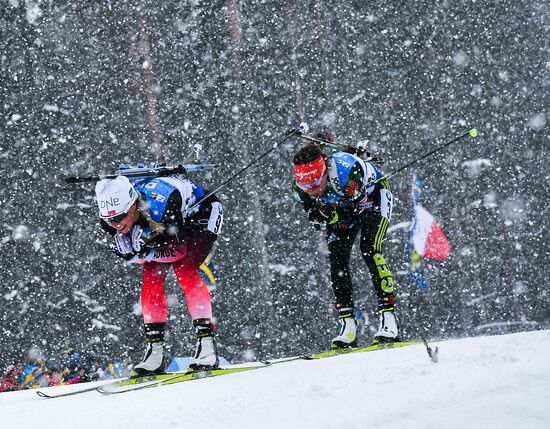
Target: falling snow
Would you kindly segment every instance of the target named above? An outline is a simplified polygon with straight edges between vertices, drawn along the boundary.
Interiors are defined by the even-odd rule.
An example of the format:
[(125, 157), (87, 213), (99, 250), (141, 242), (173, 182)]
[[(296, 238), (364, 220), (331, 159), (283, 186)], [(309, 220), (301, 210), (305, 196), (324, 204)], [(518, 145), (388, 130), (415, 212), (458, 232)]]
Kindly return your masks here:
[[(389, 180), (396, 201), (383, 249), (397, 287), (397, 309), (404, 338), (467, 336), (550, 328), (550, 296), (544, 289), (549, 282), (548, 147), (548, 28), (549, 4), (542, 0), (437, 2), (283, 2), (278, 0), (222, 1), (215, 7), (209, 1), (70, 1), (8, 0), (0, 5), (0, 206), (3, 230), (0, 236), (0, 368), (19, 359), (31, 345), (38, 345), (55, 361), (66, 346), (110, 358), (141, 359), (144, 346), (140, 300), (140, 268), (126, 265), (109, 251), (110, 242), (99, 227), (92, 184), (65, 185), (64, 176), (112, 173), (119, 163), (161, 161), (173, 166), (182, 163), (217, 163), (218, 169), (208, 173), (192, 173), (190, 178), (212, 190), (269, 149), (271, 153), (216, 192), (224, 207), (225, 222), (213, 259), (217, 281), (213, 297), (220, 352), (234, 362), (324, 349), (336, 330), (325, 237), (309, 225), (305, 214), (289, 193), (292, 157), (301, 140), (285, 139), (285, 132), (305, 120), (313, 133), (326, 132), (345, 144), (368, 141), (368, 150), (385, 161), (379, 168), (388, 174), (476, 127), (479, 136), (466, 138), (412, 165), (425, 186), (421, 204), (436, 214), (453, 247), (449, 261), (425, 264), (428, 288), (419, 292), (409, 284), (407, 273), (407, 226), (411, 220), (410, 182), (413, 168), (402, 169)], [(194, 347), (192, 325), (181, 289), (171, 273), (167, 283), (169, 314), (167, 348), (172, 356), (189, 355)], [(377, 325), (376, 297), (358, 248), (350, 259), (355, 301), (362, 313), (362, 342), (368, 342)]]

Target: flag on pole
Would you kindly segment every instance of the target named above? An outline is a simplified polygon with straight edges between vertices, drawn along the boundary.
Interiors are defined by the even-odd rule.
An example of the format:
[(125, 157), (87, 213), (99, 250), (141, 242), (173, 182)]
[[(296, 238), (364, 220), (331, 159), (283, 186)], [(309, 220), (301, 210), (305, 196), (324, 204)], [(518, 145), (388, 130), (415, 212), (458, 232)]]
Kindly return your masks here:
[(423, 262), (424, 258), (440, 261), (445, 261), (449, 256), (451, 249), (450, 243), (435, 219), (419, 202), (420, 195), (423, 191), (423, 185), (420, 179), (413, 175), (412, 190), (413, 216), (409, 233), (409, 270), (411, 283), (422, 289), (428, 287), (424, 275)]
[(215, 266), (212, 260), (214, 251), (214, 248), (208, 255), (203, 263), (199, 266), (199, 273), (203, 281), (206, 285), (209, 291), (210, 292), (214, 291), (217, 286), (217, 278)]
[(413, 241), (414, 247), (420, 256), (429, 259), (440, 261), (445, 261), (448, 257), (450, 253), (451, 247), (448, 240), (435, 219), (426, 209), (419, 204), (416, 205), (416, 229), (413, 235)]

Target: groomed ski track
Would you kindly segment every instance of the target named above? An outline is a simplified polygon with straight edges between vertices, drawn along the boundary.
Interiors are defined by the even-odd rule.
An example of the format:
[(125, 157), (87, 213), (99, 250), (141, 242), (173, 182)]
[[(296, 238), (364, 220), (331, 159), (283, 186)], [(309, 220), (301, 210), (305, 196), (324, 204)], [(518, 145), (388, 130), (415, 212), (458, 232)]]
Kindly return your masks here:
[[(257, 429), (278, 428), (404, 428), (413, 429), (436, 428), (503, 429), (508, 428), (547, 429), (550, 425), (550, 330), (498, 336), (471, 338), (430, 343), (439, 347), (439, 362), (434, 364), (430, 360), (423, 345), (365, 353), (354, 353), (313, 361), (293, 361), (260, 369), (115, 395), (105, 396), (95, 391), (52, 400), (39, 398), (34, 390), (0, 394), (0, 412), (2, 427), (24, 429), (100, 429), (121, 428), (144, 429), (184, 428), (202, 429), (219, 428)], [(52, 393), (86, 387), (81, 385), (52, 388)]]

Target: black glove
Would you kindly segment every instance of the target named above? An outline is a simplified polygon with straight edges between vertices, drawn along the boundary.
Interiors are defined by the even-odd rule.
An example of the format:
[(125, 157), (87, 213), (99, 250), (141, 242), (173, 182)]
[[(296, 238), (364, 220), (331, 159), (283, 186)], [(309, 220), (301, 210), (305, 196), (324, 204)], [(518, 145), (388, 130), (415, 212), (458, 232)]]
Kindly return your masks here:
[(359, 153), (357, 149), (350, 145), (348, 145), (343, 149), (343, 153), (344, 152), (356, 155)]
[(326, 230), (331, 215), (321, 208), (313, 208), (308, 211), (308, 219), (312, 224), (315, 229), (320, 230)]
[(110, 251), (114, 253), (117, 256), (127, 261), (133, 258), (136, 254), (136, 252), (126, 253), (120, 253), (115, 246), (110, 247)]

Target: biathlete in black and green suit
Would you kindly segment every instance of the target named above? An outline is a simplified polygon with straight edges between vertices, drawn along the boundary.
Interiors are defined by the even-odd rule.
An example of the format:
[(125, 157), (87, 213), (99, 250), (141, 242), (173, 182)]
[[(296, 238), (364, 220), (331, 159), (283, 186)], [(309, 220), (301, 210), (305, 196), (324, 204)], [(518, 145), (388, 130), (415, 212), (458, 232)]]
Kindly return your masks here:
[(302, 203), (310, 221), (317, 230), (325, 230), (330, 262), (331, 282), (335, 298), (335, 307), (339, 313), (340, 331), (330, 344), (334, 348), (356, 346), (357, 322), (354, 316), (354, 308), (353, 289), (349, 266), (351, 250), (357, 234), (361, 231), (360, 248), (364, 260), (368, 267), (378, 298), (378, 310), (380, 314), (380, 326), (374, 337), (373, 343), (398, 341), (398, 327), (394, 312), (395, 307), (394, 280), (382, 252), (382, 243), (391, 218), (393, 200), (389, 182), (385, 179), (375, 182), (384, 176), (373, 164), (365, 161), (352, 153), (338, 151), (330, 156), (325, 155), (317, 144), (309, 144), (298, 151), (294, 157), (294, 176), (293, 189), (296, 197)]

